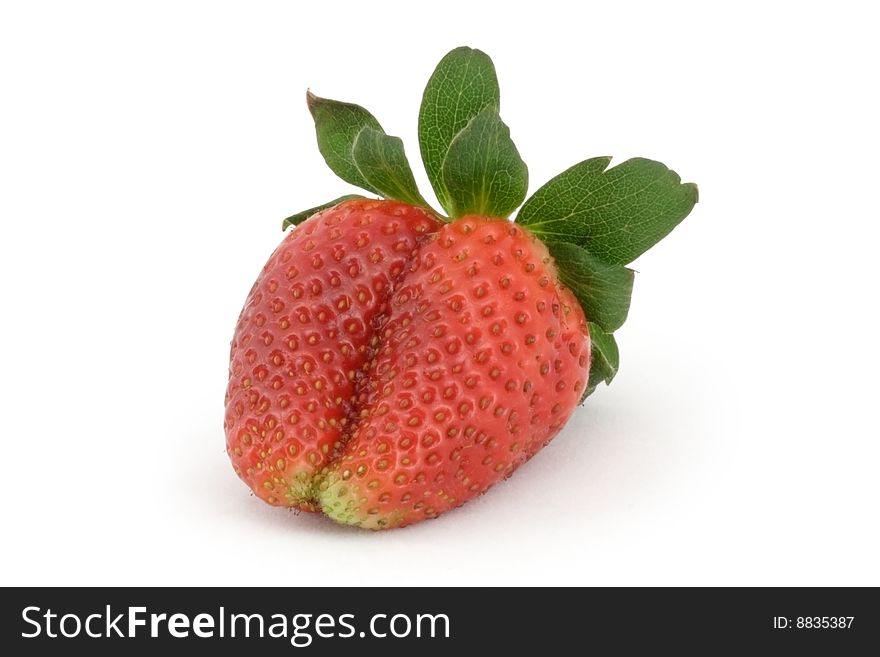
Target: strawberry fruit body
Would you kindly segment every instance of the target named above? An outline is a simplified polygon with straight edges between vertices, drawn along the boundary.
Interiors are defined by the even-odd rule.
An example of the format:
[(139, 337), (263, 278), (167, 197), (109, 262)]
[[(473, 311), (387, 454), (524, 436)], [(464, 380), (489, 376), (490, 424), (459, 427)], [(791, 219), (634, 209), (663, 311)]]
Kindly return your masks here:
[(371, 529), (399, 527), (437, 516), (481, 494), (532, 457), (559, 432), (579, 403), (618, 371), (618, 350), (613, 335), (628, 312), (633, 272), (624, 266), (668, 233), (688, 214), (697, 199), (696, 188), (656, 161), (634, 159), (609, 169), (610, 158), (586, 159), (545, 184), (522, 206), (515, 223), (505, 219), (525, 198), (528, 172), (498, 114), (498, 89), (491, 61), (480, 51), (459, 47), (441, 60), (424, 93), (418, 131), (426, 170), (447, 217), (429, 208), (415, 185), (400, 139), (388, 136), (370, 113), (356, 105), (308, 96), (321, 151), (329, 166), (343, 179), (389, 200), (346, 197), (290, 217), (284, 227), (295, 226), (273, 253), (248, 296), (232, 342), (225, 422), (227, 450), (237, 473), (260, 499), (274, 505), (322, 512), (339, 522)]

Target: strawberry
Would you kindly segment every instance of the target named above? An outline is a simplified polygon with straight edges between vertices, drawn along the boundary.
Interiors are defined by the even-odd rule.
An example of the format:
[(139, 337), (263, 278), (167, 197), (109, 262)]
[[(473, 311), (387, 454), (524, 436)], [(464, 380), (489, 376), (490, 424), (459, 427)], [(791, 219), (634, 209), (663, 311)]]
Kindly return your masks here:
[[(658, 162), (636, 158), (610, 168), (608, 156), (584, 160), (549, 181), (524, 203), (529, 174), (500, 116), (497, 80), (491, 60), (479, 50), (458, 47), (443, 58), (425, 89), (419, 120), (419, 140), (426, 171), (445, 215), (430, 208), (416, 186), (400, 140), (386, 134), (376, 119), (362, 107), (307, 95), (324, 161), (344, 180), (388, 200), (344, 197), (286, 219), (283, 227), (296, 226), (271, 256), (247, 298), (232, 343), (225, 426), (228, 452), (237, 473), (261, 499), (271, 504), (324, 513), (336, 521), (371, 529), (398, 527), (433, 518), (481, 494), (530, 459), (560, 431), (580, 401), (614, 378), (620, 362), (614, 333), (627, 317), (634, 273), (626, 265), (678, 226), (697, 201), (697, 188)], [(514, 223), (506, 218), (522, 204)]]

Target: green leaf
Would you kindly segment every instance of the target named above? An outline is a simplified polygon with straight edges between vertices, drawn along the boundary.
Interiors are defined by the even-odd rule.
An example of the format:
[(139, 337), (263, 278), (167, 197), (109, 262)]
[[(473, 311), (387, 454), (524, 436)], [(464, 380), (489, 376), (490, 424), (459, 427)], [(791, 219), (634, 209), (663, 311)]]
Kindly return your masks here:
[(402, 139), (390, 136), (381, 131), (371, 127), (365, 127), (357, 135), (354, 141), (352, 152), (354, 163), (360, 173), (373, 190), (385, 198), (396, 199), (414, 205), (426, 207), (428, 205), (419, 192), (405, 154)]
[(282, 230), (285, 230), (291, 226), (295, 226), (321, 211), (331, 208), (345, 201), (362, 198), (362, 196), (354, 194), (355, 195), (345, 195), (329, 202), (292, 215), (284, 220), (282, 226)]
[(661, 163), (637, 157), (607, 170), (611, 157), (598, 157), (581, 162), (549, 181), (529, 198), (519, 213), (517, 221), (543, 239), (577, 243), (600, 259), (613, 264), (627, 264), (656, 244), (687, 216), (698, 199), (697, 185), (690, 183), (681, 184), (679, 175)]
[(419, 192), (406, 157), (402, 141), (398, 138), (387, 135), (373, 115), (358, 105), (318, 97), (309, 92), (307, 96), (308, 106), (314, 118), (319, 149), (328, 165), (343, 180), (383, 197), (427, 207), (427, 204)]
[(472, 119), (450, 144), (442, 170), (443, 183), (448, 195), (448, 205), (444, 206), (453, 218), (473, 213), (494, 217), (506, 217), (523, 202), (528, 186), (528, 170), (510, 137), (509, 130), (500, 118), (496, 109), (491, 107), (485, 109)]
[(379, 192), (370, 185), (359, 170), (354, 160), (353, 150), (355, 139), (360, 132), (367, 127), (382, 131), (380, 124), (370, 112), (357, 105), (318, 97), (308, 91), (307, 103), (315, 123), (318, 147), (328, 166), (342, 179), (354, 185), (378, 194)]
[(500, 93), (494, 66), (489, 56), (480, 51), (466, 47), (460, 47), (451, 51), (440, 61), (426, 86), (421, 104), (418, 129), (420, 150), (428, 177), (442, 207), (450, 212), (450, 201), (443, 179), (443, 164), (450, 146), (458, 133), (464, 129), (472, 119), (487, 107), (500, 108)]
[(580, 302), (586, 316), (589, 321), (598, 325), (606, 332), (611, 333), (621, 326), (626, 319), (630, 304), (634, 275), (633, 271), (620, 265), (613, 265), (603, 262), (577, 245), (562, 242), (552, 243), (546, 244), (555, 261), (559, 276), (563, 284), (570, 288)]
[(591, 394), (599, 384), (604, 381), (609, 386), (619, 368), (619, 352), (614, 336), (610, 333), (604, 332), (601, 327), (593, 323), (589, 323), (589, 331), (591, 343), (591, 359), (588, 386), (581, 401)]

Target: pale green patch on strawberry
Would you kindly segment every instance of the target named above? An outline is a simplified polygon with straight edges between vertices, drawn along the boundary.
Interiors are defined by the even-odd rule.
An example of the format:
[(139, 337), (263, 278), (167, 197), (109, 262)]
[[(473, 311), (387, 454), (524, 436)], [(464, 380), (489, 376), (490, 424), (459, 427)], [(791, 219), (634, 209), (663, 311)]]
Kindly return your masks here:
[(286, 474), (286, 490), (283, 496), (290, 506), (305, 508), (314, 508), (316, 493), (316, 477), (314, 472), (310, 469), (300, 466), (291, 467)]
[(392, 528), (400, 525), (402, 520), (402, 513), (398, 510), (387, 511), (378, 507), (367, 507), (366, 486), (351, 479), (344, 479), (338, 474), (331, 474), (320, 484), (316, 499), (321, 511), (329, 518), (340, 524), (356, 526), (364, 529), (377, 530)]

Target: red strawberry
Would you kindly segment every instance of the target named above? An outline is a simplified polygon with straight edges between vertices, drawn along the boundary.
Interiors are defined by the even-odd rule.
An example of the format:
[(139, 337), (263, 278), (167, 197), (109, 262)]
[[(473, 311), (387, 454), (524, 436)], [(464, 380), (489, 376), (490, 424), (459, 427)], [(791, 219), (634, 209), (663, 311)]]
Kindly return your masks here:
[(492, 63), (482, 52), (460, 47), (444, 57), (425, 91), (420, 116), (420, 145), (428, 176), (449, 219), (429, 209), (416, 187), (399, 138), (387, 136), (371, 113), (355, 105), (308, 96), (321, 151), (329, 166), (344, 180), (395, 201), (339, 200), (288, 218), (284, 227), (304, 221), (277, 247), (249, 295), (233, 338), (225, 424), (228, 450), (236, 471), (259, 497), (271, 504), (324, 512), (336, 521), (372, 529), (396, 527), (439, 515), (480, 494), (535, 455), (562, 428), (577, 404), (618, 371), (618, 350), (612, 334), (626, 318), (634, 273), (624, 266), (665, 236), (688, 214), (697, 199), (696, 188), (656, 161), (634, 159), (609, 169), (610, 158), (586, 159), (545, 184), (521, 207), (515, 224), (504, 219), (526, 198), (527, 170), (498, 114), (498, 88)]

